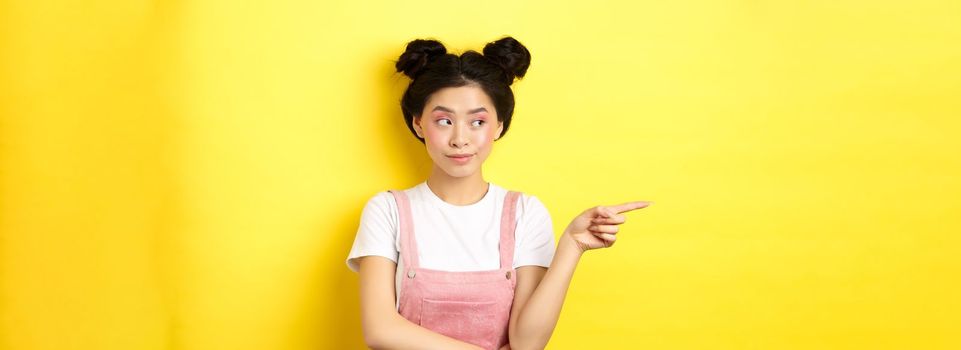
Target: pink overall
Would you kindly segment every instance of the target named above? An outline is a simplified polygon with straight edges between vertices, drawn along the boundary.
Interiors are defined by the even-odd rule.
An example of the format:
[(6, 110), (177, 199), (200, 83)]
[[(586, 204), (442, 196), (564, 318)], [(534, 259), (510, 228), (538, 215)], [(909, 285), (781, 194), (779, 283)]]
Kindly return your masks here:
[(409, 201), (404, 191), (389, 191), (394, 195), (399, 209), (401, 257), (405, 261), (406, 275), (402, 282), (398, 306), (400, 314), (409, 321), (441, 334), (488, 349), (496, 350), (508, 343), (508, 327), (516, 280), (513, 267), (515, 216), (515, 207), (519, 192), (508, 192), (503, 208), (499, 243), (500, 269), (483, 271), (454, 272), (420, 268)]

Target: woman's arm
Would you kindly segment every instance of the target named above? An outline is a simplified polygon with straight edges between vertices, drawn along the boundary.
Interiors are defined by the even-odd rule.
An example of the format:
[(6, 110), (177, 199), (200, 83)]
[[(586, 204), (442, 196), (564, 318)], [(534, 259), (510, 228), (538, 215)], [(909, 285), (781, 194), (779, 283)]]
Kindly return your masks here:
[(396, 264), (387, 258), (376, 256), (367, 256), (359, 259), (360, 302), (362, 326), (365, 342), (370, 349), (481, 349), (480, 347), (445, 336), (414, 324), (401, 316), (396, 310), (395, 301), (395, 288), (394, 283), (396, 268)]
[(543, 349), (546, 345), (551, 336), (559, 318), (560, 311), (577, 264), (582, 253), (565, 234), (559, 240), (557, 249), (549, 268), (526, 266), (518, 269), (518, 281), (515, 293), (515, 299), (511, 314), (509, 330), (510, 349), (514, 350), (537, 349)]
[(610, 207), (600, 206), (587, 210), (574, 219), (564, 232), (559, 240), (555, 255), (548, 269), (544, 273), (543, 268), (518, 268), (518, 284), (515, 290), (515, 303), (512, 307), (509, 329), (510, 350), (543, 349), (549, 341), (558, 320), (565, 297), (576, 267), (583, 253), (587, 250), (612, 246), (616, 238), (617, 226), (625, 222), (625, 217), (620, 213), (649, 206), (650, 202), (632, 202)]

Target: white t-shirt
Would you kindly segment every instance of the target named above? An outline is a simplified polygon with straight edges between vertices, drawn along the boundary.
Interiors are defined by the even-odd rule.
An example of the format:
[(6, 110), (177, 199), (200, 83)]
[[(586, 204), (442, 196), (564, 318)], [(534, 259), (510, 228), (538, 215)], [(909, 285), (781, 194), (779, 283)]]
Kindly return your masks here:
[[(480, 201), (469, 205), (459, 206), (445, 202), (430, 190), (425, 181), (405, 191), (409, 200), (420, 265), (424, 268), (448, 271), (468, 271), (495, 270), (500, 267), (499, 253), (500, 227), (501, 215), (507, 190), (499, 186), (489, 183), (488, 191)], [(346, 262), (351, 271), (359, 271), (356, 258), (373, 255), (386, 257), (398, 264), (395, 279), (395, 301), (399, 299), (404, 263), (399, 257), (400, 246), (399, 235), (399, 211), (393, 195), (384, 190), (372, 197), (363, 209), (358, 230)], [(548, 211), (536, 197), (522, 194), (516, 207), (515, 248), (513, 262), (513, 268), (528, 265), (549, 266), (554, 254), (555, 243), (552, 224)]]

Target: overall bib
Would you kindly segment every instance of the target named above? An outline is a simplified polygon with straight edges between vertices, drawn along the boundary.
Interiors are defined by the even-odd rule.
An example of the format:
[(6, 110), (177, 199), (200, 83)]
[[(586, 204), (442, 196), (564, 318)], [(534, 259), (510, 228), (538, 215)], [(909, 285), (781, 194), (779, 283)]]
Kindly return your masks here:
[(511, 191), (506, 195), (501, 218), (499, 248), (500, 268), (496, 270), (456, 272), (427, 269), (420, 267), (409, 200), (403, 191), (391, 190), (399, 209), (401, 258), (405, 261), (405, 270), (398, 302), (398, 311), (407, 320), (438, 333), (488, 349), (496, 350), (508, 343), (508, 325), (516, 281), (516, 276), (513, 266), (516, 201), (520, 193)]

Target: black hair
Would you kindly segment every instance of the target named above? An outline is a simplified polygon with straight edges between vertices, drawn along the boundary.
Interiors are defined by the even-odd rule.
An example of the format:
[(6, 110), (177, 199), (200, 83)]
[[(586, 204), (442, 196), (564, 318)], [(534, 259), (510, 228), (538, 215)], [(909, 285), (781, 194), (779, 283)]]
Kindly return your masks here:
[(395, 68), (412, 79), (399, 103), (408, 128), (423, 143), (423, 138), (417, 136), (413, 126), (413, 118), (421, 114), (428, 98), (435, 92), (443, 88), (476, 84), (491, 98), (499, 121), (503, 123), (501, 137), (507, 132), (512, 118), (515, 100), (510, 85), (516, 80), (524, 76), (530, 64), (531, 56), (526, 47), (509, 35), (493, 42), (487, 43), (482, 54), (472, 50), (465, 51), (459, 56), (448, 53), (443, 44), (435, 40), (416, 39), (408, 43), (405, 50), (396, 63)]

